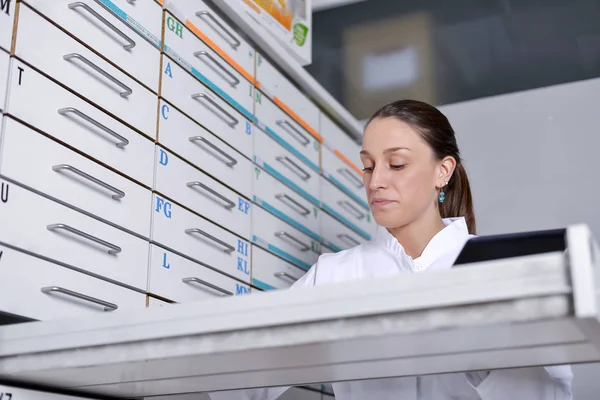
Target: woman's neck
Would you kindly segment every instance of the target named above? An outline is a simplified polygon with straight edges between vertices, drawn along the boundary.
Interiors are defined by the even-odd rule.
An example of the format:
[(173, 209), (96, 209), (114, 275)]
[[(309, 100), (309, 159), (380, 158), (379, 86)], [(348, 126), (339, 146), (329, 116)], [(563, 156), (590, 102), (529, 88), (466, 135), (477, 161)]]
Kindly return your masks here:
[(438, 213), (428, 213), (417, 220), (401, 227), (388, 229), (388, 230), (398, 241), (403, 246), (405, 253), (414, 259), (419, 257), (433, 237), (443, 229), (445, 225)]

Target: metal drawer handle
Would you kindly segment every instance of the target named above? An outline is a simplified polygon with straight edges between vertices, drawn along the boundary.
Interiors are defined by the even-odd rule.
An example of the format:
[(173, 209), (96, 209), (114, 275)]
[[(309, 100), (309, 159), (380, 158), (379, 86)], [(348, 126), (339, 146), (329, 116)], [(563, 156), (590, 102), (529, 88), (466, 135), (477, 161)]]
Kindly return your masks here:
[[(211, 112), (219, 117), (231, 127), (234, 127), (240, 122), (219, 105), (212, 99), (203, 93), (198, 93), (193, 95), (192, 93), (191, 98), (195, 100), (202, 99), (206, 100), (222, 114), (218, 114), (214, 109), (208, 108)], [(226, 119), (228, 117), (229, 121)]]
[(302, 252), (310, 250), (310, 246), (308, 246), (298, 239), (284, 231), (280, 231), (275, 233), (275, 236), (283, 240), (293, 244)]
[(276, 160), (282, 164), (302, 179), (302, 180), (307, 181), (311, 176), (295, 162), (288, 157), (286, 156), (278, 156), (277, 155)]
[[(203, 59), (200, 57), (206, 57), (214, 64), (225, 74), (233, 80), (232, 82), (228, 82), (231, 86), (235, 88), (240, 82), (240, 80), (214, 57), (209, 53), (205, 51), (199, 51), (192, 54), (199, 59)], [(208, 63), (207, 65), (211, 66)]]
[(359, 220), (364, 218), (365, 214), (359, 209), (351, 203), (349, 201), (343, 200), (345, 201), (338, 201), (337, 204), (341, 207), (347, 211)]
[(135, 41), (130, 38), (123, 32), (99, 14), (87, 4), (82, 2), (69, 3), (68, 8), (73, 10), (79, 7), (83, 8), (92, 15), (104, 24), (123, 39), (129, 43), (122, 47), (126, 50), (130, 50), (136, 46)]
[(233, 252), (236, 248), (229, 244), (202, 230), (197, 228), (190, 228), (192, 229), (187, 229), (186, 228), (185, 233), (191, 235), (196, 233), (201, 235), (224, 247), (223, 251), (228, 254)]
[(118, 309), (117, 305), (106, 301), (67, 289), (57, 286), (50, 286), (41, 288), (41, 292), (45, 294), (51, 295), (53, 293), (60, 293), (69, 296), (77, 298), (85, 301), (99, 305), (104, 307), (104, 311), (114, 311)]
[(116, 255), (122, 251), (120, 247), (101, 239), (84, 232), (65, 224), (59, 223), (57, 224), (53, 224), (47, 225), (47, 229), (50, 231), (64, 230), (71, 233), (91, 241), (108, 248), (108, 253), (112, 255)]
[(299, 279), (292, 276), (292, 275), (285, 272), (277, 272), (273, 274), (275, 276), (273, 277), (282, 278), (286, 278), (292, 281), (293, 282), (295, 282)]
[(135, 1), (137, 0), (126, 0), (128, 3), (133, 5), (134, 3), (135, 5)]
[(363, 182), (352, 173), (353, 172), (346, 168), (341, 168), (337, 170), (339, 174), (343, 176), (352, 183), (359, 189), (364, 187), (364, 186)]
[(182, 279), (183, 284), (184, 283), (197, 283), (207, 287), (223, 294), (224, 295), (229, 296), (233, 296), (233, 293), (219, 287), (199, 278), (195, 277), (188, 277)]
[[(215, 29), (215, 30), (221, 37), (227, 41), (234, 50), (237, 50), (241, 43), (232, 33), (211, 14), (207, 11), (200, 11), (196, 13), (197, 17), (206, 21), (210, 27), (210, 24), (207, 19), (209, 19), (217, 26), (221, 29), (221, 32)], [(231, 41), (227, 40), (230, 37)]]
[(189, 182), (185, 184), (189, 188), (199, 187), (208, 192), (214, 196), (222, 200), (226, 203), (226, 204), (222, 206), (226, 209), (231, 209), (235, 207), (235, 203), (230, 200), (226, 197), (217, 192), (204, 184), (198, 181), (192, 181), (194, 182)]
[(67, 164), (60, 164), (52, 166), (52, 170), (56, 172), (68, 171), (73, 173), (85, 179), (114, 193), (111, 197), (115, 200), (121, 199), (125, 197), (125, 193), (122, 191), (106, 183), (101, 180), (90, 175), (82, 171), (77, 168)]
[(189, 138), (189, 141), (195, 143), (193, 142), (201, 141), (223, 157), (227, 159), (228, 161), (224, 163), (229, 167), (232, 167), (237, 164), (237, 160), (209, 141), (205, 138), (201, 136), (194, 136)]
[(295, 138), (302, 146), (307, 146), (311, 141), (300, 131), (295, 127), (287, 120), (276, 120), (276, 124), (289, 133), (291, 133), (291, 136)]
[(77, 53), (71, 53), (63, 56), (63, 59), (70, 62), (73, 59), (78, 59), (91, 68), (120, 87), (124, 90), (119, 93), (120, 96), (125, 98), (132, 94), (132, 89), (127, 86), (111, 75), (93, 63), (83, 56)]
[(115, 146), (122, 149), (130, 143), (127, 139), (104, 125), (93, 119), (77, 109), (72, 107), (65, 107), (67, 108), (62, 108), (57, 111), (59, 114), (64, 116), (69, 113), (73, 113), (91, 124), (104, 131), (120, 141)]
[(352, 246), (356, 246), (360, 245), (360, 243), (347, 234), (337, 234), (336, 236), (341, 240), (351, 245)]
[[(310, 214), (310, 210), (305, 207), (297, 201), (290, 196), (286, 194), (282, 193), (275, 195), (275, 198), (279, 200), (286, 205), (303, 216)], [(299, 208), (300, 210), (296, 209)]]

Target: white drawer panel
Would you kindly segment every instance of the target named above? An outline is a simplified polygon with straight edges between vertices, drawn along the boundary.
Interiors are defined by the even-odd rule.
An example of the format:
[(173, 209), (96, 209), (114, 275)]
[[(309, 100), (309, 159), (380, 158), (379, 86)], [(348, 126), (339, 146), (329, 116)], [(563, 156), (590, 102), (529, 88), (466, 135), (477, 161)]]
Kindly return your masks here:
[(375, 230), (376, 224), (372, 216), (370, 211), (365, 210), (362, 206), (341, 191), (329, 181), (321, 176), (321, 207), (327, 212), (335, 217), (356, 232), (365, 238), (370, 239)]
[(313, 240), (308, 236), (264, 210), (255, 206), (252, 214), (253, 222), (253, 231), (252, 242), (304, 269), (308, 270), (317, 259), (320, 252), (320, 246), (318, 242)]
[[(0, 302), (2, 311), (39, 320), (47, 320), (78, 317), (95, 313), (116, 312), (129, 309), (144, 308), (145, 295), (140, 293), (26, 254), (0, 245), (0, 280), (4, 289), (0, 291)], [(78, 295), (89, 296), (89, 299), (78, 297)]]
[(10, 52), (13, 33), (14, 19), (15, 8), (17, 1), (15, 0), (11, 0), (7, 1), (0, 1), (1, 10), (0, 8), (0, 48)]
[(93, 102), (121, 118), (149, 136), (156, 136), (156, 118), (149, 118), (150, 115), (155, 115), (157, 102), (156, 95), (110, 64), (61, 31), (29, 8), (24, 5), (20, 7), (16, 55)]
[(335, 252), (337, 252), (354, 247), (367, 241), (356, 233), (331, 216), (326, 213), (322, 213), (320, 218), (321, 226), (321, 234), (323, 238), (323, 244), (331, 249)]
[(161, 92), (161, 96), (176, 106), (210, 131), (221, 138), (248, 158), (252, 158), (252, 124), (245, 117), (179, 66), (179, 65), (163, 55), (163, 74)]
[[(247, 79), (248, 81), (253, 82), (254, 76), (255, 50), (237, 33), (237, 29), (231, 27), (226, 22), (201, 0), (172, 0), (166, 2), (166, 6), (171, 12), (200, 38)], [(176, 21), (170, 22), (167, 16), (167, 29), (179, 29)]]
[(245, 196), (250, 198), (252, 194), (252, 162), (225, 143), (218, 137), (214, 135), (183, 114), (174, 107), (161, 99), (159, 123), (159, 142), (199, 168), (221, 181), (225, 183)]
[(179, 253), (240, 280), (249, 283), (251, 270), (249, 252), (250, 243), (244, 240), (209, 221), (190, 212), (160, 195), (154, 194), (152, 240)]
[(147, 296), (147, 308), (158, 308), (167, 307), (173, 304), (174, 303), (169, 303), (155, 298), (153, 297)]
[(129, 26), (153, 44), (155, 47), (160, 48), (163, 22), (162, 17), (162, 0), (155, 1), (149, 0), (131, 1), (133, 0), (95, 0), (103, 5), (122, 20), (126, 22)]
[(346, 157), (349, 162), (353, 164), (360, 171), (362, 163), (360, 157), (361, 146), (354, 141), (337, 125), (330, 119), (325, 114), (321, 113), (320, 116), (320, 132), (323, 137), (325, 142), (331, 147), (337, 150)]
[(320, 240), (319, 231), (319, 224), (318, 217), (320, 212), (319, 208), (260, 168), (255, 166), (254, 169), (254, 189), (253, 201), (260, 206), (296, 228), (312, 238), (316, 240)]
[(240, 195), (185, 162), (173, 154), (157, 146), (156, 163), (155, 190), (177, 201), (188, 208), (249, 240), (251, 232), (251, 203)]
[(0, 170), (1, 175), (105, 220), (146, 237), (150, 236), (150, 221), (151, 191), (109, 170), (30, 129), (24, 125), (12, 119), (5, 117), (5, 121)]
[(321, 158), (322, 174), (346, 194), (351, 197), (365, 209), (369, 211), (366, 195), (366, 191), (363, 182), (362, 177), (348, 165), (327, 148), (322, 147)]
[(1, 49), (0, 50), (0, 111), (5, 110), (5, 103), (8, 84), (8, 78), (10, 66), (10, 58), (8, 53)]
[(250, 294), (250, 287), (229, 277), (155, 245), (151, 245), (150, 272), (148, 292), (179, 303), (191, 302), (222, 296)]
[(152, 188), (154, 164), (154, 143), (127, 126), (85, 101), (16, 59), (13, 59), (11, 66), (10, 97), (7, 108), (8, 112), (44, 132), (116, 169), (147, 186)]
[(256, 287), (265, 290), (272, 290), (289, 288), (295, 282), (307, 272), (258, 247), (253, 245), (252, 250), (252, 284)]
[[(168, 29), (168, 21), (164, 41), (165, 53), (178, 62), (182, 67), (224, 99), (246, 117), (252, 119), (253, 111), (253, 84), (212, 50), (206, 43), (202, 42), (199, 38), (186, 28), (179, 30)], [(167, 20), (174, 17), (167, 13)]]
[(320, 111), (316, 105), (314, 104), (270, 63), (257, 52), (256, 75), (257, 86), (300, 124), (315, 137), (320, 137), (319, 132), (319, 119)]
[(266, 132), (271, 137), (313, 169), (314, 171), (319, 172), (319, 150), (320, 144), (318, 140), (303, 128), (265, 96), (258, 92), (256, 92), (255, 111), (258, 126)]
[(43, 197), (16, 185), (1, 181), (2, 189), (2, 200), (0, 204), (0, 226), (11, 229), (0, 229), (0, 242), (4, 242), (33, 253), (38, 254), (142, 290), (146, 289), (149, 246), (148, 242)]
[[(13, 400), (85, 400), (90, 398), (81, 397), (77, 397), (51, 393), (41, 391), (18, 388), (0, 385), (0, 393), (10, 393)], [(8, 395), (3, 400), (10, 400)]]
[[(91, 0), (82, 0), (75, 2), (71, 0), (28, 0), (28, 4), (53, 21), (67, 31), (110, 60), (157, 93), (158, 89), (160, 54), (159, 47), (154, 46), (144, 38), (139, 36), (133, 28), (127, 22), (127, 15), (113, 2), (106, 0), (97, 1)], [(160, 6), (152, 1), (138, 1), (152, 6), (144, 11), (152, 14), (158, 23), (161, 19), (161, 11)], [(134, 13), (139, 14), (140, 10), (129, 7)], [(129, 4), (123, 0), (122, 4)]]
[(254, 159), (255, 163), (273, 175), (279, 180), (295, 190), (316, 205), (319, 205), (319, 175), (296, 157), (272, 139), (265, 133), (257, 129), (254, 134), (254, 148), (255, 154)]

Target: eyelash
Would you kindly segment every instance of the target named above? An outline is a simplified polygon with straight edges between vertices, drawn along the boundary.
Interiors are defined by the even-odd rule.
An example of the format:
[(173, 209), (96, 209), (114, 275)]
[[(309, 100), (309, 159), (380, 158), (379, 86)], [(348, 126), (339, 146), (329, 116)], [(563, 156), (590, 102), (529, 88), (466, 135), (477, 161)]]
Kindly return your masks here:
[[(395, 170), (399, 170), (405, 167), (405, 165), (390, 165), (391, 168)], [(372, 172), (373, 170), (373, 168), (371, 167), (366, 168), (368, 167), (362, 169), (363, 172)]]

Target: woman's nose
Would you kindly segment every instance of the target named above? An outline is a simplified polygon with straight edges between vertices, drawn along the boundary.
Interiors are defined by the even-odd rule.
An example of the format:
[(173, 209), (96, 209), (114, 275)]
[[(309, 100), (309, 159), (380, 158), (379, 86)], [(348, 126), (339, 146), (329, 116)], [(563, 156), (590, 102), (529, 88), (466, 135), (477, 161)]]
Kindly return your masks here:
[(385, 188), (387, 179), (386, 180), (386, 175), (385, 171), (381, 168), (374, 168), (374, 169), (371, 174), (371, 179), (369, 183), (369, 187), (371, 190), (375, 190), (383, 188)]

